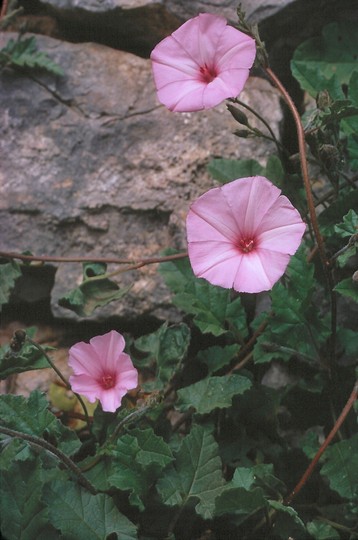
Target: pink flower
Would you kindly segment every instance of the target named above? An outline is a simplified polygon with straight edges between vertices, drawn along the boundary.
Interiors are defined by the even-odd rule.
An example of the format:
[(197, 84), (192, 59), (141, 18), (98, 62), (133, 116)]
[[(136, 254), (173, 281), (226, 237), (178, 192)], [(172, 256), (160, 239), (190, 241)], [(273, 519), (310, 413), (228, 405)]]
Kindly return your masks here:
[(123, 397), (129, 389), (134, 389), (138, 384), (138, 373), (128, 354), (123, 352), (125, 344), (123, 336), (117, 332), (113, 330), (106, 334), (92, 338), (89, 343), (79, 342), (69, 349), (69, 364), (75, 373), (69, 379), (73, 391), (85, 396), (93, 404), (98, 398), (102, 405), (103, 410), (113, 412), (120, 406)]
[(211, 14), (204, 13), (186, 22), (170, 36), (161, 41), (154, 49), (151, 54), (153, 72), (159, 101), (172, 111), (181, 112), (197, 111), (214, 107), (229, 97), (237, 97), (242, 90), (249, 75), (249, 71), (254, 61), (256, 53), (255, 41), (249, 36), (230, 26), (224, 18)]
[(276, 282), (284, 273), (290, 258), (298, 248), (305, 230), (305, 225), (298, 212), (285, 196), (281, 195), (281, 191), (265, 178), (260, 176), (255, 176), (236, 180), (221, 187), (211, 189), (200, 197), (192, 204), (187, 217), (187, 233), (189, 257), (194, 274), (198, 277), (203, 277), (211, 283), (226, 288), (233, 288), (240, 292), (256, 293), (271, 289)]

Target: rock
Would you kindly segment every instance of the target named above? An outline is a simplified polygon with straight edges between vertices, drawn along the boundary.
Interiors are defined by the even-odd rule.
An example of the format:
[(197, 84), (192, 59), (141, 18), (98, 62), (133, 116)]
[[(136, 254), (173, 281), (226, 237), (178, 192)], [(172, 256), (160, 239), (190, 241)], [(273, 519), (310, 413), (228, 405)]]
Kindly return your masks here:
[[(0, 201), (0, 250), (19, 252), (29, 250), (38, 255), (116, 257), (138, 259), (157, 255), (166, 247), (185, 249), (185, 218), (190, 202), (215, 184), (205, 169), (209, 159), (214, 156), (255, 158), (263, 163), (275, 149), (270, 142), (236, 138), (232, 133), (238, 127), (224, 104), (212, 110), (195, 113), (173, 114), (157, 103), (151, 73), (150, 61), (96, 44), (71, 44), (38, 35), (38, 47), (64, 68), (65, 76), (61, 78), (4, 71), (0, 80), (0, 96), (2, 107), (0, 150), (1, 158), (0, 182), (2, 194)], [(120, 275), (118, 282), (124, 285), (134, 283), (133, 290), (122, 300), (95, 311), (94, 318), (101, 319), (115, 314), (125, 317), (147, 314), (162, 317), (168, 316), (170, 295), (153, 265), (139, 271)], [(251, 78), (240, 98), (264, 116), (278, 135), (282, 114), (277, 91), (262, 79)], [(72, 317), (72, 312), (59, 307), (56, 301), (81, 281), (81, 264), (60, 264), (56, 274), (52, 300), (53, 311), (56, 317)], [(0, 47), (4, 46), (10, 34), (1, 34)], [(111, 272), (119, 267), (109, 266)], [(259, 125), (254, 117), (252, 124)]]
[[(29, 31), (42, 33), (73, 42), (83, 42), (88, 41), (102, 43), (121, 50), (129, 51), (144, 57), (148, 57), (152, 49), (159, 41), (172, 32), (185, 21), (201, 12), (217, 13), (225, 17), (232, 23), (236, 23), (238, 0), (160, 0), (44, 0), (34, 3), (27, 0), (21, 0), (25, 15), (19, 18), (13, 29), (17, 29), (26, 22)], [(338, 5), (335, 0), (268, 0), (242, 0), (242, 6), (250, 23), (259, 23), (261, 36), (270, 52), (272, 48), (279, 48), (281, 53), (286, 51), (286, 40), (291, 41), (289, 51), (305, 38), (321, 33), (320, 29), (328, 22), (343, 17), (351, 18), (356, 12), (356, 0), (341, 0)], [(52, 27), (47, 20), (53, 18), (53, 34), (49, 33)]]

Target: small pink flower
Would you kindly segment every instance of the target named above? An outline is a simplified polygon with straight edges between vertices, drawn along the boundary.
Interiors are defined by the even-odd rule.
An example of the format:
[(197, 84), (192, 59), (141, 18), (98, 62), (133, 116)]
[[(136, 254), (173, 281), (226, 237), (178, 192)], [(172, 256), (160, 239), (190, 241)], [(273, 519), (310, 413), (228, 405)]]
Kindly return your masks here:
[(228, 25), (225, 19), (216, 15), (204, 13), (186, 22), (170, 36), (161, 41), (154, 49), (151, 54), (153, 72), (159, 101), (172, 111), (181, 112), (188, 112), (211, 108), (217, 105), (227, 98), (237, 97), (242, 90), (249, 75), (249, 71), (254, 61), (256, 53), (255, 41), (251, 37)]
[(255, 176), (236, 180), (221, 187), (211, 189), (200, 197), (192, 204), (187, 217), (187, 235), (189, 256), (194, 275), (204, 278), (212, 284), (242, 292), (255, 293), (271, 289), (285, 271), (290, 258), (298, 248), (305, 230), (305, 225), (298, 212), (286, 197), (281, 195), (281, 191), (265, 178), (260, 176)]
[(120, 405), (123, 397), (129, 389), (134, 389), (138, 384), (138, 373), (128, 354), (123, 352), (125, 344), (123, 336), (117, 332), (113, 330), (106, 334), (92, 338), (89, 343), (79, 342), (69, 349), (69, 365), (75, 373), (69, 379), (73, 391), (84, 396), (92, 403), (99, 399), (104, 411), (114, 412)]

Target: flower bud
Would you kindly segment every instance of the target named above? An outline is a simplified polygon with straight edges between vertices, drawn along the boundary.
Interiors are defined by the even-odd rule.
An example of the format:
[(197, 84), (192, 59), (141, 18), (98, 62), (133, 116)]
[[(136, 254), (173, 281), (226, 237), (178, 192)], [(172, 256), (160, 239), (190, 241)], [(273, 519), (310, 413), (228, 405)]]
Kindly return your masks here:
[(239, 109), (228, 103), (227, 108), (235, 120), (240, 124), (245, 125), (243, 126), (248, 126), (248, 119), (245, 113), (244, 113)]

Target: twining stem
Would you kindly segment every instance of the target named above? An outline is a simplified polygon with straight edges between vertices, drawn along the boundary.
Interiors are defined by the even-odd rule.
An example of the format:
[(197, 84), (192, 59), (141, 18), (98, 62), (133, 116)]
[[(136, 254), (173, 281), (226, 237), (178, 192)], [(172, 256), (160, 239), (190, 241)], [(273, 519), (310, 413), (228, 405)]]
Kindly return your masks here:
[(82, 473), (75, 463), (65, 454), (57, 448), (50, 443), (43, 439), (36, 436), (27, 434), (0, 426), (0, 432), (14, 438), (18, 438), (27, 441), (31, 444), (42, 448), (52, 453), (69, 469), (76, 475), (81, 485), (94, 495), (98, 493), (97, 489), (92, 485)]
[(293, 499), (301, 490), (313, 472), (321, 456), (324, 452), (340, 428), (352, 407), (357, 399), (358, 395), (358, 380), (357, 380), (350, 396), (340, 415), (329, 434), (321, 446), (313, 459), (303, 475), (295, 487), (292, 491), (284, 501), (284, 504), (289, 505)]
[[(28, 336), (26, 334), (26, 340), (38, 349), (44, 356), (49, 364), (63, 382), (67, 389), (72, 390), (70, 384), (60, 371), (55, 365), (47, 354), (43, 347), (34, 341)], [(82, 406), (89, 431), (91, 432), (91, 424), (86, 405), (85, 404), (81, 396), (77, 393), (73, 392)]]
[(298, 141), (300, 161), (303, 180), (305, 189), (311, 224), (317, 244), (320, 257), (326, 277), (330, 294), (331, 304), (331, 327), (330, 350), (330, 363), (333, 364), (335, 353), (336, 331), (337, 318), (336, 295), (333, 289), (334, 285), (331, 273), (329, 268), (330, 264), (327, 258), (323, 239), (319, 228), (317, 216), (315, 209), (315, 205), (310, 183), (308, 171), (308, 165), (306, 151), (305, 134), (299, 113), (292, 99), (286, 89), (270, 67), (266, 66), (264, 68), (267, 74), (278, 89), (282, 95), (293, 116), (296, 128)]
[(125, 259), (106, 257), (98, 257), (94, 256), (86, 257), (64, 257), (48, 256), (46, 255), (42, 256), (28, 255), (12, 252), (6, 252), (0, 251), (0, 257), (11, 259), (18, 259), (24, 261), (54, 262), (57, 263), (73, 263), (77, 262), (82, 263), (93, 263), (116, 264), (141, 265), (141, 266), (175, 260), (187, 257), (187, 252), (170, 255), (166, 256), (146, 258), (141, 260)]
[(322, 263), (326, 269), (328, 265), (328, 262), (325, 251), (324, 242), (319, 229), (318, 222), (309, 177), (306, 151), (305, 136), (304, 130), (299, 113), (294, 103), (283, 84), (269, 67), (265, 67), (264, 69), (282, 95), (293, 116), (297, 131), (301, 168), (306, 194), (307, 201), (312, 225), (319, 250)]

